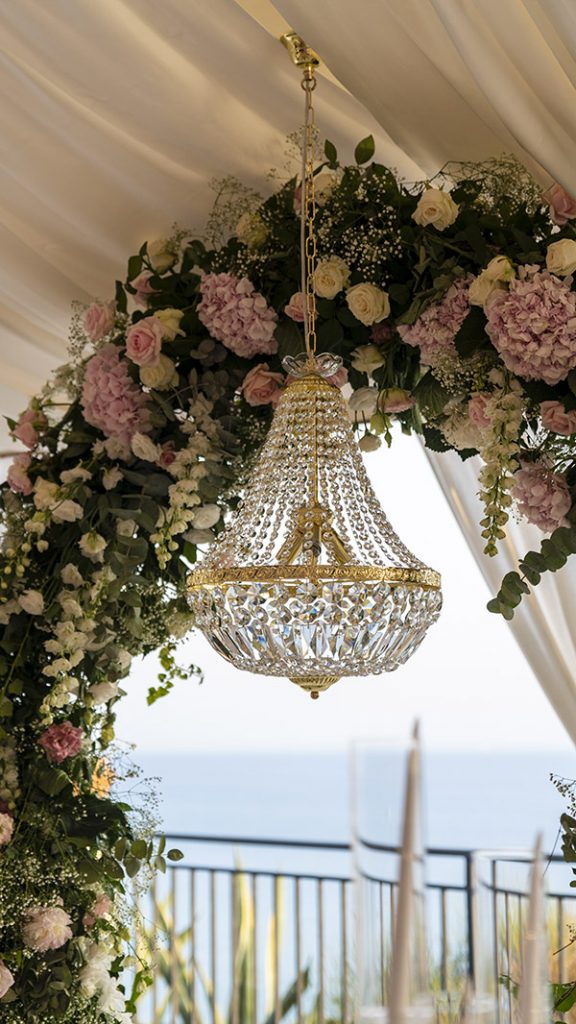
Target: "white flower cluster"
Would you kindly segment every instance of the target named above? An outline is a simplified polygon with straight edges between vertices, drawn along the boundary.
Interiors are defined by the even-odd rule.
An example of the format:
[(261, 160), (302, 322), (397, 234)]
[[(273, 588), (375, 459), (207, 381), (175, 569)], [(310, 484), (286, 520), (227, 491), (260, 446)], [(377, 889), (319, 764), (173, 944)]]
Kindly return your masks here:
[(8, 737), (3, 739), (0, 745), (0, 800), (7, 805), (10, 811), (14, 811), (18, 800), (21, 794), (19, 784), (16, 752), (14, 743), (12, 739)]
[(479, 474), (480, 491), (479, 495), (485, 509), (485, 515), (480, 522), (486, 543), (484, 553), (493, 557), (497, 552), (497, 541), (505, 538), (505, 525), (509, 518), (508, 510), (512, 504), (510, 492), (514, 482), (514, 473), (518, 468), (517, 454), (519, 449), (518, 441), (525, 404), (522, 388), (517, 379), (503, 369), (493, 369), (488, 376), (494, 390), (484, 409), (491, 426), (482, 431), (483, 444), (479, 451), (484, 464)]
[(483, 446), (483, 432), (470, 418), (468, 410), (468, 398), (463, 400), (453, 399), (447, 404), (444, 410), (446, 417), (442, 422), (440, 429), (449, 444), (459, 451), (474, 449), (478, 450)]
[(114, 1021), (120, 1024), (130, 1024), (132, 1018), (130, 1014), (125, 1011), (125, 997), (119, 987), (118, 981), (110, 973), (112, 963), (116, 955), (115, 950), (109, 946), (102, 943), (98, 943), (79, 937), (77, 944), (83, 958), (84, 964), (79, 973), (79, 980), (82, 993), (88, 998), (98, 997), (98, 1008), (101, 1013), (113, 1015)]

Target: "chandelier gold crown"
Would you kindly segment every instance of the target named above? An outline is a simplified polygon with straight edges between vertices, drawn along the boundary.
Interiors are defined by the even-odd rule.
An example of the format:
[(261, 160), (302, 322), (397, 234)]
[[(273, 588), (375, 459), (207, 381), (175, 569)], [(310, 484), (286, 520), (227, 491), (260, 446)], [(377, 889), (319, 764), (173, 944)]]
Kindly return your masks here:
[(387, 520), (368, 479), (341, 391), (330, 380), (341, 366), (341, 358), (328, 353), (316, 354), (314, 275), (316, 250), (314, 231), (314, 124), (312, 102), (316, 56), (293, 33), (289, 47), (293, 61), (302, 68), (306, 101), (303, 154), (303, 186), (301, 248), (305, 352), (302, 356), (283, 360), (292, 379), (278, 402), (271, 428), (235, 516), (189, 579), (189, 601), (198, 625), (216, 651), (239, 669), (272, 676), (287, 676), (315, 698), (343, 675), (365, 675), (394, 670), (412, 655), (439, 614), (442, 603), (439, 574), (423, 565), (402, 543)]

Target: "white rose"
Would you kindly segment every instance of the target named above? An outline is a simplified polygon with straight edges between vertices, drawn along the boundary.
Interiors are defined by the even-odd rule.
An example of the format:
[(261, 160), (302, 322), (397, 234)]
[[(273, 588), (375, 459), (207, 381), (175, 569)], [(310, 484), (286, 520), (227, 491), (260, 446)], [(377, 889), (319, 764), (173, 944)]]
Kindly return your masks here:
[(439, 230), (443, 230), (454, 223), (458, 215), (459, 208), (448, 193), (436, 188), (429, 188), (421, 195), (416, 208), (412, 216), (416, 223), (421, 226), (433, 225)]
[(152, 267), (158, 274), (162, 274), (172, 267), (176, 261), (177, 257), (174, 244), (169, 239), (161, 238), (147, 244), (147, 253), (149, 261)]
[(140, 367), (140, 380), (145, 387), (157, 390), (165, 390), (178, 384), (178, 375), (174, 362), (167, 356), (161, 353), (155, 365)]
[(377, 408), (379, 393), (378, 387), (365, 387), (356, 390), (350, 397), (348, 403), (350, 410), (354, 413), (369, 419), (375, 412)]
[(73, 522), (83, 518), (84, 514), (83, 508), (80, 504), (69, 499), (66, 499), (56, 504), (51, 513), (51, 517), (54, 522)]
[(44, 600), (42, 595), (38, 590), (29, 589), (22, 593), (18, 598), (18, 602), (21, 608), (30, 615), (40, 615), (44, 610)]
[(496, 292), (505, 288), (505, 286), (501, 281), (488, 277), (486, 269), (472, 281), (468, 290), (468, 297), (470, 304), (484, 307), (490, 297)]
[(390, 315), (390, 306), (388, 294), (373, 284), (367, 283), (360, 283), (347, 290), (346, 299), (349, 309), (358, 320), (366, 326), (381, 322)]
[(136, 457), (142, 460), (154, 463), (157, 462), (161, 454), (161, 448), (150, 440), (152, 439), (141, 433), (137, 432), (132, 436), (131, 443), (131, 450)]
[(94, 531), (90, 531), (82, 536), (79, 543), (79, 547), (83, 554), (93, 562), (103, 562), (103, 552), (107, 545), (106, 540), (100, 535)]
[(110, 490), (114, 488), (118, 482), (122, 479), (123, 475), (121, 471), (118, 467), (114, 466), (109, 469), (104, 471), (102, 475), (102, 482), (105, 489)]
[(517, 276), (512, 261), (507, 257), (503, 255), (498, 255), (492, 259), (482, 273), (486, 274), (489, 279), (496, 281), (510, 282)]
[(177, 335), (184, 336), (184, 332), (180, 328), (181, 321), (184, 315), (183, 311), (173, 308), (166, 309), (155, 311), (155, 318), (160, 321), (163, 327), (163, 338), (169, 341), (173, 341)]
[(571, 239), (562, 239), (549, 245), (547, 250), (546, 261), (546, 267), (550, 273), (560, 276), (567, 276), (573, 273), (576, 269), (576, 241)]
[(15, 981), (15, 979), (8, 967), (0, 960), (0, 999), (6, 994), (13, 985)]
[(318, 262), (314, 274), (314, 289), (316, 294), (321, 298), (332, 299), (342, 290), (347, 286), (350, 275), (349, 269), (345, 262), (339, 257), (333, 257)]
[(67, 563), (61, 571), (61, 577), (64, 583), (69, 586), (77, 587), (81, 586), (83, 582), (83, 578), (77, 567), (72, 563)]
[(64, 591), (59, 595), (58, 599), (62, 609), (62, 613), (65, 619), (68, 620), (81, 617), (84, 613), (82, 608), (71, 592)]
[(351, 366), (359, 372), (364, 373), (370, 376), (372, 372), (383, 365), (385, 361), (379, 348), (374, 344), (367, 344), (357, 347), (351, 354)]
[(221, 518), (221, 510), (217, 505), (212, 504), (202, 506), (195, 511), (192, 523), (194, 527), (199, 530), (204, 530), (209, 529), (215, 525)]
[(269, 232), (268, 228), (261, 216), (255, 212), (246, 211), (240, 218), (236, 226), (235, 233), (239, 240), (249, 248), (257, 248), (265, 242), (268, 236)]
[(371, 452), (376, 450), (381, 446), (381, 442), (380, 438), (370, 433), (365, 433), (359, 440), (358, 444), (361, 451), (366, 452)]
[(92, 700), (95, 705), (106, 703), (118, 695), (118, 683), (110, 681), (102, 681), (89, 687), (87, 694)]
[(133, 537), (137, 529), (137, 524), (135, 520), (131, 519), (120, 519), (117, 524), (116, 529), (118, 535), (125, 537)]
[(318, 206), (322, 206), (335, 188), (339, 184), (342, 177), (342, 173), (337, 171), (324, 171), (314, 177), (314, 193), (316, 202)]

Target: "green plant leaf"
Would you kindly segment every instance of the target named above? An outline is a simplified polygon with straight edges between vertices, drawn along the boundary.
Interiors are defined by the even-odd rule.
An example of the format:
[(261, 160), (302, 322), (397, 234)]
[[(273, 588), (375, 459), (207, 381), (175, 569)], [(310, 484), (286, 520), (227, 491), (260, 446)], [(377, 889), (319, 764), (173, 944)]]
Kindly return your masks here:
[(373, 136), (371, 135), (361, 140), (355, 148), (354, 157), (357, 164), (360, 165), (367, 163), (373, 156), (375, 151), (375, 144)]
[(324, 147), (324, 154), (327, 160), (332, 167), (335, 167), (337, 164), (337, 152), (336, 148), (333, 143), (328, 140), (325, 140)]
[(468, 358), (479, 351), (493, 348), (485, 330), (486, 322), (486, 316), (482, 308), (477, 306), (472, 306), (456, 334), (454, 341), (457, 352), (463, 358)]

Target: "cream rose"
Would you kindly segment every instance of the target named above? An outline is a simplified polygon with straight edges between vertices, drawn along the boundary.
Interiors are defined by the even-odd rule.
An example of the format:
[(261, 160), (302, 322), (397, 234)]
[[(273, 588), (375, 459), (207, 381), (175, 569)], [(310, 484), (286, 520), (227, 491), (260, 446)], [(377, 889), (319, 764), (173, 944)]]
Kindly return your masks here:
[(177, 254), (174, 243), (165, 238), (161, 238), (147, 244), (147, 252), (148, 258), (153, 269), (159, 274), (163, 274), (175, 264), (177, 258)]
[(240, 218), (236, 226), (235, 233), (239, 240), (249, 248), (257, 248), (264, 244), (268, 236), (269, 232), (268, 228), (261, 216), (255, 212), (246, 211)]
[(364, 387), (354, 391), (349, 400), (348, 404), (351, 411), (355, 414), (369, 419), (376, 411), (378, 403), (379, 391), (377, 387)]
[(573, 273), (576, 269), (576, 241), (572, 239), (562, 239), (553, 243), (548, 246), (546, 258), (546, 266), (549, 272), (556, 275), (564, 277)]
[(439, 189), (429, 188), (421, 195), (416, 208), (412, 216), (416, 223), (421, 226), (431, 225), (442, 231), (453, 224), (459, 214), (459, 208), (448, 193)]
[(103, 471), (102, 476), (102, 482), (105, 489), (109, 490), (113, 489), (116, 485), (123, 477), (121, 470), (118, 467), (114, 466), (109, 469)]
[(314, 275), (314, 289), (316, 294), (321, 298), (332, 299), (347, 286), (350, 276), (350, 272), (346, 263), (339, 257), (332, 257), (318, 262)]
[(21, 608), (30, 615), (39, 615), (43, 613), (44, 609), (44, 600), (42, 595), (38, 590), (28, 589), (18, 596), (18, 602)]
[(492, 279), (488, 276), (486, 271), (482, 271), (471, 283), (468, 290), (468, 299), (471, 305), (484, 307), (490, 298), (497, 292), (504, 289), (505, 285), (500, 281)]
[(380, 322), (388, 317), (390, 313), (390, 306), (388, 294), (377, 286), (370, 283), (360, 283), (347, 290), (346, 295), (347, 304), (350, 310), (357, 319), (367, 327)]
[(163, 337), (165, 340), (172, 341), (178, 336), (184, 336), (184, 332), (180, 328), (181, 321), (184, 315), (184, 311), (173, 308), (167, 308), (165, 309), (156, 311), (155, 316), (157, 320), (159, 320), (163, 327)]
[(508, 282), (512, 281), (516, 276), (516, 272), (512, 262), (509, 258), (503, 255), (498, 255), (490, 260), (485, 269), (482, 273), (486, 275), (490, 280)]
[(380, 349), (374, 344), (368, 344), (358, 347), (351, 352), (351, 364), (353, 368), (359, 372), (364, 373), (370, 376), (373, 371), (384, 365), (385, 360)]
[(167, 355), (159, 354), (157, 365), (151, 365), (140, 367), (140, 380), (143, 385), (154, 390), (166, 390), (178, 384), (178, 374), (174, 363)]
[(142, 433), (136, 432), (131, 439), (131, 449), (133, 454), (138, 458), (144, 461), (155, 463), (158, 461), (161, 455), (161, 447), (153, 443), (151, 439)]
[(82, 536), (79, 542), (79, 547), (82, 553), (93, 562), (103, 562), (103, 552), (107, 545), (107, 541), (95, 531), (90, 531)]

